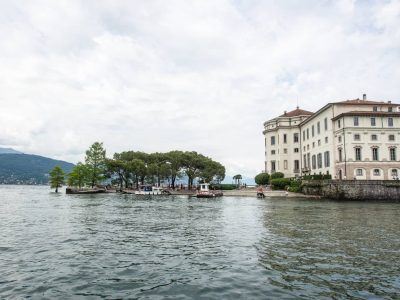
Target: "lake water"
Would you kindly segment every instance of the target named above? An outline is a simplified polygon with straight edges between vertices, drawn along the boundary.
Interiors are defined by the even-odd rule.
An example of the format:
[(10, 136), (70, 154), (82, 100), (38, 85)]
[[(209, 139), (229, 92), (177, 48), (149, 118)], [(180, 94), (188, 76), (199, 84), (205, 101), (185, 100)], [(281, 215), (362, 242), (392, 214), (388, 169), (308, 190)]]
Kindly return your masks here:
[(194, 298), (213, 299), (267, 299), (352, 298), (357, 299), (400, 298), (400, 205), (396, 203), (337, 202), (306, 199), (267, 199), (224, 197), (217, 199), (202, 199), (166, 196), (149, 198), (115, 194), (97, 195), (68, 195), (51, 193), (48, 187), (0, 186), (0, 298), (91, 298), (188, 299)]

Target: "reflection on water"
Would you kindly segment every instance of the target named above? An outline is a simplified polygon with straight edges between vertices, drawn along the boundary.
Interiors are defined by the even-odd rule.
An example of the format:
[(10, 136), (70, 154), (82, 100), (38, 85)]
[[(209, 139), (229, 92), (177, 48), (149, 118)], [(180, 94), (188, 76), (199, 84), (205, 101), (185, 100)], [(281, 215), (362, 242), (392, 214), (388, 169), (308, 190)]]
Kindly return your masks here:
[(400, 298), (400, 234), (400, 204), (350, 202), (344, 203), (313, 200), (288, 199), (224, 198), (210, 200), (181, 197), (138, 198), (133, 195), (55, 195), (45, 187), (0, 186), (0, 298), (19, 298), (31, 296), (50, 299), (63, 297), (78, 298), (88, 296), (95, 298), (156, 298), (170, 297), (175, 299), (204, 298), (238, 298), (242, 299), (289, 298)]

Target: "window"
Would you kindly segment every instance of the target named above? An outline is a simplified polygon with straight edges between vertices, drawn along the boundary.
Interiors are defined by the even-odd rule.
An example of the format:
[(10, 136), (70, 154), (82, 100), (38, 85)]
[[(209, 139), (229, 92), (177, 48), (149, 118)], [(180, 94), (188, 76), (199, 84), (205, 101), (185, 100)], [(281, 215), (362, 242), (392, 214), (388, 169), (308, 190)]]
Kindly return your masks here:
[(275, 145), (275, 136), (271, 136), (271, 145)]
[(354, 134), (354, 140), (356, 141), (360, 141), (360, 134)]
[(312, 158), (312, 169), (316, 169), (316, 155), (313, 155)]
[(312, 137), (314, 137), (315, 129), (314, 125), (313, 124), (311, 130), (312, 128)]
[(288, 161), (286, 160), (284, 160), (284, 169), (287, 170), (288, 168)]
[(325, 143), (328, 143), (328, 137), (325, 137)]
[(308, 143), (307, 145), (307, 150), (311, 149), (310, 148), (310, 145)]
[(389, 127), (393, 127), (393, 118), (389, 117), (388, 120), (388, 125)]
[(360, 161), (362, 160), (361, 155), (361, 147), (355, 147), (355, 159), (356, 161)]
[(339, 162), (342, 162), (343, 159), (342, 154), (342, 150), (340, 147), (338, 150), (338, 154)]
[(309, 169), (311, 165), (310, 158), (310, 153), (307, 153), (307, 165)]
[(358, 116), (354, 116), (353, 122), (354, 120), (354, 126), (359, 126), (359, 117)]
[(322, 153), (319, 153), (317, 156), (317, 162), (318, 168), (322, 168)]
[(275, 161), (271, 161), (271, 172), (275, 172), (276, 170), (276, 162)]
[(393, 107), (388, 107), (388, 112), (393, 112)]
[(363, 176), (363, 169), (356, 169), (356, 176)]
[(390, 141), (394, 141), (395, 139), (395, 135), (392, 134), (388, 136), (389, 140)]
[(326, 117), (324, 120), (324, 128), (326, 132), (328, 129), (328, 120)]
[(379, 160), (379, 156), (378, 149), (379, 148), (376, 147), (372, 148), (372, 160), (377, 161)]
[(275, 150), (271, 150), (271, 155), (275, 155), (276, 151)]
[(303, 150), (306, 151), (306, 146), (303, 146)]
[(390, 154), (390, 160), (392, 161), (396, 161), (396, 148), (392, 147), (393, 148), (389, 148)]
[(330, 153), (331, 152), (328, 151), (324, 152), (324, 165), (325, 167), (329, 167), (330, 165)]
[(321, 140), (318, 140), (318, 146), (322, 145), (321, 144)]
[(376, 176), (380, 176), (380, 169), (374, 169), (373, 171), (373, 175)]
[(371, 117), (370, 122), (371, 120), (371, 126), (376, 126), (376, 121), (375, 117)]
[(391, 172), (391, 176), (395, 178), (398, 178), (398, 170), (396, 169), (392, 169)]
[(313, 142), (312, 145), (313, 148), (315, 148), (315, 142)]
[(338, 128), (341, 128), (341, 120), (338, 120), (337, 124), (338, 122)]
[(287, 154), (288, 152), (287, 148), (282, 149), (284, 150), (284, 154)]
[(377, 141), (377, 136), (378, 135), (374, 134), (372, 135), (371, 136), (371, 140), (373, 141)]
[(307, 141), (309, 138), (309, 128), (307, 128)]
[(299, 141), (299, 134), (298, 133), (294, 133), (293, 137), (294, 143), (298, 143)]
[(305, 169), (307, 167), (307, 163), (306, 154), (304, 154), (303, 157), (304, 163), (303, 161), (304, 164)]
[(299, 170), (299, 160), (294, 160), (294, 171), (296, 174)]
[(320, 134), (320, 128), (321, 130), (320, 126), (321, 128), (320, 123), (318, 120), (317, 125), (317, 134)]
[(305, 139), (305, 130), (303, 130), (303, 142)]
[(287, 141), (287, 134), (283, 134), (283, 141), (286, 145)]
[(338, 136), (338, 142), (340, 143), (342, 140), (342, 136)]
[(374, 106), (373, 109), (374, 112), (378, 111), (377, 110), (377, 106)]
[(294, 148), (294, 153), (298, 153), (299, 152), (299, 148)]

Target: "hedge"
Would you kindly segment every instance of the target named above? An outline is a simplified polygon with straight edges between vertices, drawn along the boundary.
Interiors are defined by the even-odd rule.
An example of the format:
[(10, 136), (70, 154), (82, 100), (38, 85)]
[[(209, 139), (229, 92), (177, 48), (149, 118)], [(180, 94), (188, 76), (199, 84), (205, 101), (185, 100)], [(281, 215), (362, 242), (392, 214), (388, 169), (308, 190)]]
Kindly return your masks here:
[(332, 179), (332, 175), (328, 174), (316, 174), (312, 175), (307, 175), (303, 176), (303, 180), (323, 180)]
[(282, 190), (286, 189), (287, 186), (290, 186), (291, 182), (292, 181), (288, 178), (276, 178), (271, 180), (271, 185), (273, 190)]
[(232, 190), (237, 189), (237, 185), (233, 184), (216, 184), (214, 185), (210, 185), (211, 190), (212, 189), (223, 190)]
[(284, 174), (280, 172), (274, 172), (276, 173), (272, 173), (270, 176), (271, 180), (272, 179), (284, 178)]
[(299, 193), (302, 191), (301, 182), (302, 181), (296, 180), (292, 180), (290, 183), (290, 185), (288, 189), (290, 192)]
[(261, 185), (266, 185), (268, 184), (270, 179), (270, 175), (267, 173), (261, 173), (255, 176), (255, 180), (256, 184)]

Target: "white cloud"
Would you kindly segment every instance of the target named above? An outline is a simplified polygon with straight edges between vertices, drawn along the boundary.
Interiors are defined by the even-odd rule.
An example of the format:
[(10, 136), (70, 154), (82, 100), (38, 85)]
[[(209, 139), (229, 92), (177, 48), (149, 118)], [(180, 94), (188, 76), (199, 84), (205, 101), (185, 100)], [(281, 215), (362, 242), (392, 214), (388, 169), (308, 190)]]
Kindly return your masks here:
[(94, 140), (104, 141), (109, 153), (130, 149), (149, 151), (166, 151), (172, 149), (196, 150), (223, 162), (231, 175), (236, 173), (251, 176), (263, 168), (262, 122), (296, 106), (297, 98), (304, 109), (316, 110), (326, 102), (358, 97), (365, 91), (370, 98), (399, 101), (400, 83), (400, 1), (309, 1), (305, 2), (285, 1), (274, 2), (254, 1), (42, 1), (0, 1), (0, 145), (14, 147), (19, 150), (69, 160), (75, 162), (83, 158), (84, 151)]

